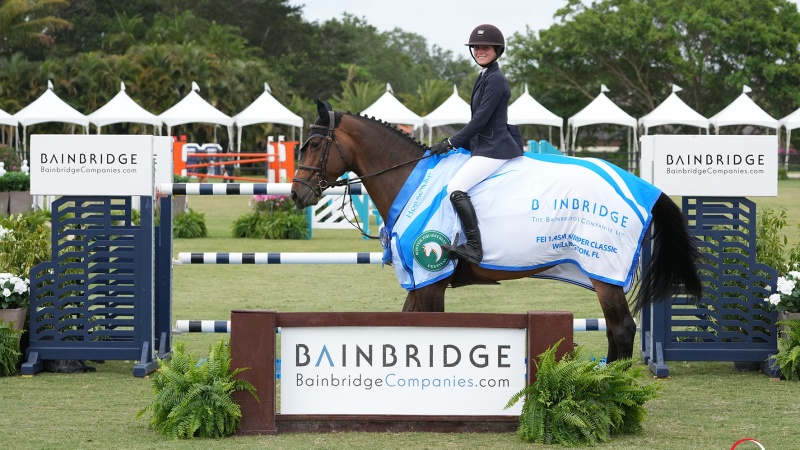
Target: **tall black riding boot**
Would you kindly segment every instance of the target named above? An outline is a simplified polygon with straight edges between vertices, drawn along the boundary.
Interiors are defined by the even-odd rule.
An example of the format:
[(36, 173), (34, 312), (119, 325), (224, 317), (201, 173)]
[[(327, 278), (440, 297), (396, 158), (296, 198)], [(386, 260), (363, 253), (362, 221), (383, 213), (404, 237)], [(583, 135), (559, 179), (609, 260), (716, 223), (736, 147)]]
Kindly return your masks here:
[(449, 259), (455, 259), (460, 258), (466, 260), (471, 263), (477, 264), (481, 261), (483, 256), (481, 238), (476, 213), (469, 197), (464, 191), (455, 191), (451, 194), (450, 199), (461, 222), (467, 239), (467, 242), (454, 248), (451, 246), (442, 246), (445, 250), (449, 251)]

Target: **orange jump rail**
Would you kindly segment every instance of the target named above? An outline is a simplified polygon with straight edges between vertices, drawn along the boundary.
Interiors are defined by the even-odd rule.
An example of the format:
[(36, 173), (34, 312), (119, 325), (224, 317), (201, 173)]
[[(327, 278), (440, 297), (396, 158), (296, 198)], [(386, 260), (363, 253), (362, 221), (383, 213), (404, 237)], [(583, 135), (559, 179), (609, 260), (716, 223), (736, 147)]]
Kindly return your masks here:
[(234, 176), (220, 175), (202, 174), (198, 173), (187, 172), (186, 176), (190, 176), (209, 178), (213, 178), (235, 180), (244, 181), (248, 182), (265, 183), (268, 181), (263, 178), (238, 177)]
[(188, 164), (184, 167), (188, 168), (186, 169), (203, 167), (222, 166), (232, 164), (244, 164), (262, 162), (268, 162), (268, 158), (259, 158), (257, 159), (252, 159), (231, 161), (215, 162), (211, 163), (195, 164)]

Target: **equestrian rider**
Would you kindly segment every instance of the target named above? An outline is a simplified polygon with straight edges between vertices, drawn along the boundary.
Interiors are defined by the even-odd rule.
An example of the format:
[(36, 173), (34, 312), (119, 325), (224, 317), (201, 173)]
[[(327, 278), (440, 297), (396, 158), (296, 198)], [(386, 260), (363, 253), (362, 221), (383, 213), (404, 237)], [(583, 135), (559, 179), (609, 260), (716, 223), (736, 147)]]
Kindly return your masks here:
[(480, 262), (483, 256), (480, 233), (476, 214), (467, 191), (496, 171), (508, 160), (523, 155), (521, 136), (517, 127), (507, 124), (507, 112), (510, 95), (509, 83), (496, 61), (504, 53), (505, 43), (504, 36), (498, 28), (492, 25), (485, 24), (477, 26), (472, 32), (467, 45), (474, 60), (482, 68), (473, 88), (471, 100), (471, 118), (464, 128), (450, 138), (446, 138), (430, 147), (430, 153), (440, 155), (454, 148), (466, 148), (472, 155), (453, 177), (447, 188), (447, 193), (462, 224), (468, 242), (457, 246), (443, 246), (449, 253), (450, 259), (461, 258), (476, 264)]

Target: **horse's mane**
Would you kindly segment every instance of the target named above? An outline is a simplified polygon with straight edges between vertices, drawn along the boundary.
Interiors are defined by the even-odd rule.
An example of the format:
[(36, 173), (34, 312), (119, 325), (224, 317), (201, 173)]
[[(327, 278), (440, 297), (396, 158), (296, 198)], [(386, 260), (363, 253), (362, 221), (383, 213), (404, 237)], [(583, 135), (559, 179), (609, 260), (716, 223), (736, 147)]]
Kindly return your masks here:
[[(347, 115), (354, 118), (376, 123), (381, 125), (392, 132), (396, 135), (408, 141), (423, 151), (427, 150), (428, 146), (421, 142), (413, 136), (398, 128), (395, 125), (371, 116), (361, 115), (361, 113), (356, 114), (349, 112), (334, 111), (334, 119), (335, 127), (339, 125), (343, 115)], [(315, 124), (320, 124), (321, 120), (318, 118), (315, 122)]]

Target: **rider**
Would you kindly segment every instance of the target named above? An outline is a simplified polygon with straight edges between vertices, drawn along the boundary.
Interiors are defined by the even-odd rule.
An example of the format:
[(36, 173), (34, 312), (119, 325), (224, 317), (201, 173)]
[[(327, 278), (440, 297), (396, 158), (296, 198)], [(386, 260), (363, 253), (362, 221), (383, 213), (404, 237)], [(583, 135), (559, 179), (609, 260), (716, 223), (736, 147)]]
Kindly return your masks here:
[(467, 45), (474, 60), (482, 68), (473, 88), (471, 100), (471, 120), (460, 132), (431, 146), (431, 154), (444, 154), (454, 147), (470, 149), (471, 156), (453, 177), (448, 186), (447, 193), (461, 222), (467, 239), (467, 243), (457, 246), (442, 246), (448, 251), (451, 259), (462, 258), (472, 263), (479, 263), (483, 256), (480, 233), (476, 214), (467, 191), (496, 171), (508, 160), (523, 155), (521, 136), (517, 127), (507, 124), (507, 112), (510, 95), (509, 83), (496, 61), (504, 53), (505, 43), (504, 36), (498, 28), (492, 25), (485, 24), (477, 26), (472, 32)]

